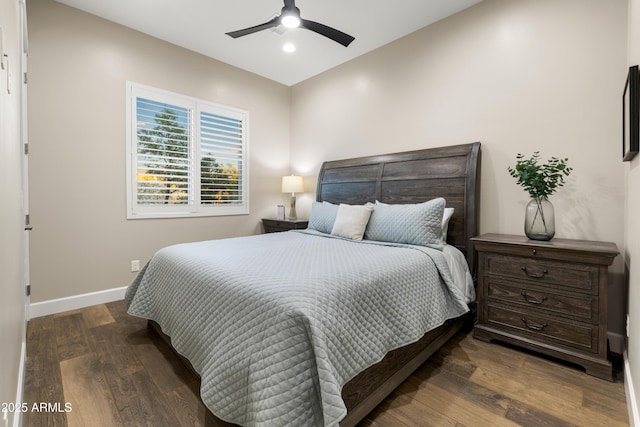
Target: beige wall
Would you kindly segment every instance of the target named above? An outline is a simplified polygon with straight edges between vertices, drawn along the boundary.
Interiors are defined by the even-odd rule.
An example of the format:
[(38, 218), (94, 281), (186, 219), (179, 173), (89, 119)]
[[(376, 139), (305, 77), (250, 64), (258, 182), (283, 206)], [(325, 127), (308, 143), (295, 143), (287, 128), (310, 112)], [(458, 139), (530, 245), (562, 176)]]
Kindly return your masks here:
[[(131, 282), (130, 261), (138, 258), (143, 264), (158, 249), (169, 244), (250, 234), (260, 232), (260, 217), (275, 215), (275, 205), (286, 200), (280, 192), (280, 176), (289, 173), (289, 128), (290, 88), (49, 0), (28, 0), (30, 43), (29, 104), (31, 155), (31, 210), (33, 227), (31, 253), (32, 275), (32, 303), (125, 286)], [(248, 110), (250, 114), (250, 215), (186, 219), (126, 220), (125, 145), (125, 80), (132, 81)]]
[[(523, 234), (524, 209), (529, 197), (507, 173), (507, 167), (514, 164), (517, 153), (530, 154), (539, 149), (544, 157), (567, 157), (574, 170), (566, 185), (550, 198), (555, 207), (557, 237), (612, 241), (623, 249), (624, 168), (621, 159), (621, 96), (626, 70), (626, 0), (485, 0), (480, 4), (348, 63), (294, 86), (292, 97), (291, 167), (293, 171), (314, 176), (323, 160), (477, 141), (482, 143), (480, 232)], [(624, 286), (622, 257), (618, 257), (612, 269), (610, 329), (622, 334), (624, 330)], [(299, 197), (299, 214), (307, 215), (313, 193)]]
[[(21, 63), (19, 5), (17, 0), (0, 0), (0, 25), (4, 38), (4, 54), (8, 55), (8, 66), (4, 70), (0, 69), (0, 188), (2, 188), (2, 200), (0, 204), (0, 337), (2, 344), (0, 355), (0, 402), (15, 402), (19, 386), (19, 370), (24, 330), (25, 314), (24, 310), (23, 243), (22, 178), (22, 153), (20, 115), (21, 107), (20, 61)], [(7, 75), (10, 71), (12, 77), (11, 94), (7, 94)], [(12, 424), (15, 413), (9, 413), (8, 420)]]
[[(640, 226), (638, 222), (640, 215), (640, 154), (626, 165), (625, 222), (625, 231), (624, 254), (626, 265), (628, 271), (629, 291), (628, 311), (629, 315), (629, 336), (627, 348), (627, 354), (629, 370), (627, 374), (632, 379), (631, 383), (637, 389), (640, 385), (640, 274), (638, 263), (640, 259)], [(640, 0), (629, 0), (628, 23), (628, 42), (627, 65), (640, 65)], [(636, 401), (636, 410), (640, 405), (640, 401)]]

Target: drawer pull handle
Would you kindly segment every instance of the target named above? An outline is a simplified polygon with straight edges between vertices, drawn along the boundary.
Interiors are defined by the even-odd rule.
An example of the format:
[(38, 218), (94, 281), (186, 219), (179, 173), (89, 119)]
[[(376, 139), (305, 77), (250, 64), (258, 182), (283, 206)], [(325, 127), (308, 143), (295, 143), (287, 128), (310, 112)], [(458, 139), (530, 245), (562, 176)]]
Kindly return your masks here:
[(542, 304), (545, 300), (546, 302), (547, 298), (546, 296), (542, 296), (538, 301), (537, 299), (533, 297), (529, 297), (525, 291), (522, 291), (521, 294), (528, 303), (533, 304), (537, 304), (535, 305)]
[(547, 323), (540, 324), (536, 324), (528, 322), (527, 321), (523, 316), (521, 319), (522, 321), (528, 329), (536, 331), (541, 331), (545, 329), (548, 325)]
[(542, 270), (542, 272), (540, 273), (531, 272), (527, 269), (528, 268), (524, 266), (520, 268), (522, 269), (522, 270), (528, 276), (532, 278), (541, 278), (549, 271), (546, 269)]

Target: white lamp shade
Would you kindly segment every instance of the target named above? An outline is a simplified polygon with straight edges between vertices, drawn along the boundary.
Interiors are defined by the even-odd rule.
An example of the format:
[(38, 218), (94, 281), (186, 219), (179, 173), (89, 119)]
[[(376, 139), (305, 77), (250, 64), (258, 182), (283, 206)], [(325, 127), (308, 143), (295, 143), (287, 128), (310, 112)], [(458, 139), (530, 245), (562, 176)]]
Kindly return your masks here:
[(302, 192), (304, 191), (303, 178), (300, 176), (289, 175), (291, 176), (282, 176), (282, 186), (281, 191), (284, 193), (291, 193)]

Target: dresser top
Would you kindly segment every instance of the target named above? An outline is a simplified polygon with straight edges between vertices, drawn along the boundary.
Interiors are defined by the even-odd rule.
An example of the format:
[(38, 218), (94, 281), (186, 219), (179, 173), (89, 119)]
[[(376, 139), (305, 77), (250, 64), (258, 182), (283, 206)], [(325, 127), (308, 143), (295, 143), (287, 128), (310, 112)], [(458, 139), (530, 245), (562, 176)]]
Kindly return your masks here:
[(585, 240), (555, 238), (549, 241), (541, 241), (531, 240), (523, 235), (512, 235), (504, 234), (488, 233), (470, 239), (476, 244), (481, 242), (508, 245), (514, 245), (535, 248), (543, 248), (553, 250), (558, 250), (575, 251), (597, 253), (604, 255), (608, 255), (613, 258), (619, 254), (616, 243)]

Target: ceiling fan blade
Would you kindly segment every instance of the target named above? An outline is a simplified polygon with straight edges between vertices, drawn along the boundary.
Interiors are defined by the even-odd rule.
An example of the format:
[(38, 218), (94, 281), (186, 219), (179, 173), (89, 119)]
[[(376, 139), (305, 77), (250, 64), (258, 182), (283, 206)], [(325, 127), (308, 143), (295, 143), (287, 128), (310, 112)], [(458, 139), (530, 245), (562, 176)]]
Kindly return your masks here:
[(236, 38), (251, 34), (266, 29), (278, 26), (280, 23), (280, 16), (276, 16), (271, 20), (265, 23), (251, 27), (239, 30), (226, 33), (228, 35), (233, 38)]
[(338, 43), (346, 47), (355, 40), (355, 38), (347, 34), (336, 29), (332, 28), (320, 23), (308, 20), (301, 19), (300, 27), (315, 32), (333, 40)]

